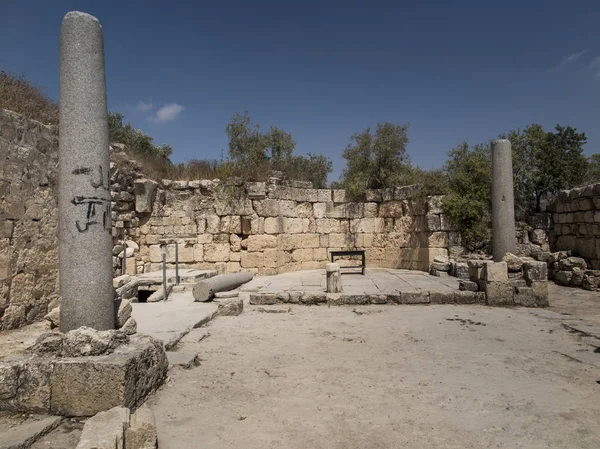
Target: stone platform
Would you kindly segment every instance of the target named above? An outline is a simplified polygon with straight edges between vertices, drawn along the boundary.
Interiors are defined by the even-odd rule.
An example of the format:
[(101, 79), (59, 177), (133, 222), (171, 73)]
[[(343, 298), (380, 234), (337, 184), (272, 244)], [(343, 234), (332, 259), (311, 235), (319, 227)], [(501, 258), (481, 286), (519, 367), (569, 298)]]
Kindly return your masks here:
[(478, 292), (459, 291), (459, 279), (448, 276), (434, 276), (420, 271), (374, 268), (367, 268), (365, 275), (350, 273), (342, 273), (342, 293), (326, 294), (326, 276), (324, 270), (312, 270), (288, 273), (267, 277), (257, 277), (242, 287), (241, 292), (249, 292), (250, 304), (301, 303), (309, 304), (326, 303), (334, 305), (344, 304), (393, 303), (397, 304), (458, 303), (485, 303), (485, 294)]

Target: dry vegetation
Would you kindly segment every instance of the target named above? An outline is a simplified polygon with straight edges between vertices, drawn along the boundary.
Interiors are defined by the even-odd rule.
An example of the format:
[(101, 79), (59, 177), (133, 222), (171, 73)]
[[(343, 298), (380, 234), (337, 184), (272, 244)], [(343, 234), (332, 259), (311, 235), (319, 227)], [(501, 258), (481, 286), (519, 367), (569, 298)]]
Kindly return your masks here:
[(4, 71), (0, 71), (0, 108), (10, 110), (16, 112), (34, 120), (47, 124), (58, 124), (59, 112), (57, 104), (47, 97), (44, 88), (33, 85), (30, 81), (26, 80), (24, 74), (17, 76)]

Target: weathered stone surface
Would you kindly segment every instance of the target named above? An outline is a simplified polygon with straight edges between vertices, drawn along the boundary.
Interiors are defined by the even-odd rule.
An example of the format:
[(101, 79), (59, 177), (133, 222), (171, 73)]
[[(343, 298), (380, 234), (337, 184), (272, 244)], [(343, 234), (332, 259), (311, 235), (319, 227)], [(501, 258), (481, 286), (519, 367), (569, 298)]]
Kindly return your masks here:
[(401, 291), (401, 304), (422, 304), (430, 302), (429, 291)]
[(256, 200), (260, 200), (266, 198), (266, 182), (246, 182), (245, 186), (247, 194), (249, 199)]
[(475, 292), (478, 291), (478, 283), (467, 280), (461, 279), (459, 282), (459, 290), (464, 291), (471, 291)]
[(568, 257), (566, 258), (561, 258), (559, 261), (559, 269), (565, 271), (570, 271), (576, 267), (586, 271), (587, 265), (585, 259), (578, 257)]
[(454, 267), (454, 273), (453, 275), (458, 278), (461, 279), (469, 280), (470, 278), (469, 267), (467, 263), (456, 263)]
[(158, 447), (157, 431), (153, 413), (149, 406), (145, 405), (140, 407), (131, 415), (129, 427), (125, 431), (125, 449), (154, 449)]
[(450, 304), (454, 303), (454, 292), (450, 292), (430, 291), (430, 304)]
[(506, 262), (500, 262), (484, 261), (482, 269), (480, 276), (484, 281), (491, 282), (504, 282), (508, 281), (508, 271)]
[(573, 272), (571, 271), (567, 271), (561, 270), (563, 271), (558, 271), (554, 276), (554, 280), (558, 283), (562, 285), (566, 285), (566, 286), (570, 285), (573, 274)]
[(524, 278), (528, 283), (548, 280), (548, 275), (547, 264), (544, 262), (532, 261), (528, 261), (524, 263), (523, 268)]
[(33, 351), (39, 354), (51, 354), (57, 357), (75, 357), (94, 356), (113, 353), (117, 347), (129, 343), (129, 338), (123, 332), (115, 330), (97, 331), (90, 328), (82, 327), (63, 334), (51, 333), (40, 336), (33, 347)]
[(137, 331), (137, 324), (136, 320), (132, 317), (129, 317), (123, 325), (120, 330), (126, 334), (128, 335), (132, 335), (136, 333)]
[(123, 327), (125, 323), (131, 316), (132, 311), (132, 307), (131, 302), (127, 299), (119, 299), (115, 301), (115, 324), (117, 329)]
[(53, 309), (46, 315), (45, 315), (44, 319), (49, 322), (50, 326), (51, 329), (58, 328), (60, 325), (60, 307), (57, 307)]
[(160, 386), (166, 377), (168, 362), (161, 343), (148, 336), (138, 335), (132, 336), (129, 344), (120, 346), (112, 354), (96, 357), (79, 357), (75, 359), (64, 359), (55, 364), (51, 379), (52, 390), (51, 412), (67, 416), (89, 416), (116, 406), (124, 406), (133, 408), (141, 403), (147, 395)]
[(502, 259), (503, 262), (506, 262), (508, 270), (512, 272), (520, 271), (523, 265), (523, 261), (517, 256), (512, 253), (508, 252), (510, 253), (506, 253)]
[(113, 281), (113, 288), (118, 289), (131, 281), (131, 276), (126, 274), (127, 275), (122, 275), (114, 278)]
[(514, 304), (513, 295), (513, 286), (507, 281), (488, 281), (484, 282), (484, 289), (486, 297), (486, 304), (492, 306), (509, 306)]
[(219, 300), (217, 315), (222, 316), (236, 316), (240, 315), (243, 311), (244, 304), (242, 299), (235, 297), (237, 298), (230, 298)]
[(128, 408), (124, 407), (115, 407), (109, 410), (101, 412), (90, 418), (86, 421), (76, 449), (125, 449), (125, 429), (129, 426), (130, 416), (130, 412)]

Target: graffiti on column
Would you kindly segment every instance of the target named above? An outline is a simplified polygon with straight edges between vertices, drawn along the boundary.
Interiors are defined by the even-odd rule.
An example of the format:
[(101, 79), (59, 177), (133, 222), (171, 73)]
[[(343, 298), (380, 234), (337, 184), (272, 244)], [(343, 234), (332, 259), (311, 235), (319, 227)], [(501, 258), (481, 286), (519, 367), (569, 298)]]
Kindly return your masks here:
[(87, 167), (77, 168), (71, 172), (75, 175), (84, 175), (89, 176), (89, 183), (95, 190), (99, 190), (98, 195), (88, 196), (75, 196), (70, 202), (76, 206), (81, 206), (82, 219), (75, 220), (75, 225), (80, 233), (87, 232), (91, 226), (97, 225), (101, 225), (103, 230), (111, 232), (112, 223), (111, 222), (111, 205), (109, 185), (108, 173), (104, 174), (102, 166), (99, 166), (95, 169)]

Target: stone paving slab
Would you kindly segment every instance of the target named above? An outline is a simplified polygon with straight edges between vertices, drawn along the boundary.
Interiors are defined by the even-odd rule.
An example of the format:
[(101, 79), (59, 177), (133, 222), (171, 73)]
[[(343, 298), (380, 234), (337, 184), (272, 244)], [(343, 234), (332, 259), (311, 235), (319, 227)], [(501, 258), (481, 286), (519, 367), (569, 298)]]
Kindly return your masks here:
[[(217, 270), (197, 270), (184, 268), (180, 268), (179, 271), (180, 283), (193, 283), (203, 279), (206, 279), (217, 275)], [(155, 271), (136, 275), (137, 276), (131, 277), (145, 283), (162, 284), (163, 275), (162, 271)], [(175, 283), (176, 271), (175, 269), (167, 269), (166, 271), (167, 283)]]
[[(458, 291), (458, 279), (453, 277), (436, 277), (420, 271), (385, 269), (372, 268), (367, 270), (365, 275), (355, 274), (342, 274), (342, 284), (344, 293), (351, 294), (391, 294), (395, 292), (411, 291), (444, 292), (449, 293)], [(266, 277), (256, 277), (250, 282), (242, 287), (241, 291), (265, 293), (290, 292), (294, 291), (303, 292), (325, 292), (326, 282), (324, 270), (307, 270)]]
[(132, 316), (136, 319), (138, 332), (147, 334), (162, 341), (167, 350), (175, 346), (188, 332), (209, 322), (216, 314), (218, 307), (217, 303), (202, 303), (194, 302), (191, 291), (171, 293), (167, 302), (147, 303), (132, 303), (133, 309)]
[(64, 418), (58, 416), (38, 415), (30, 415), (24, 421), (14, 425), (10, 424), (11, 418), (0, 416), (0, 449), (24, 449), (29, 447), (37, 440), (41, 437), (59, 426)]

